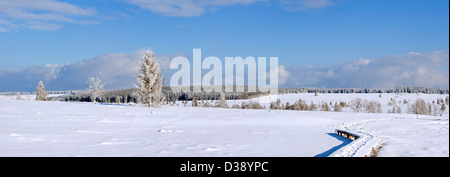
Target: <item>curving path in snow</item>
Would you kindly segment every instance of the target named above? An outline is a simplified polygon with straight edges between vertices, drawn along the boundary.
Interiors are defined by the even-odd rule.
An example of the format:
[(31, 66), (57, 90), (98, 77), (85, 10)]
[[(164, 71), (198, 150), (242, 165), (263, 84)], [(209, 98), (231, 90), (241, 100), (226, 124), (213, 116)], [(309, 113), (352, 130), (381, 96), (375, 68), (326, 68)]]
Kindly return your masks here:
[(380, 157), (387, 156), (404, 157), (447, 156), (449, 155), (448, 145), (444, 143), (448, 143), (449, 131), (448, 123), (449, 124), (448, 117), (441, 118), (437, 117), (421, 116), (423, 118), (401, 117), (396, 117), (377, 119), (370, 119), (349, 123), (339, 128), (339, 129), (347, 131), (360, 136), (360, 138), (339, 149), (330, 155), (330, 157), (363, 157), (371, 152), (372, 147), (383, 146), (376, 156)]

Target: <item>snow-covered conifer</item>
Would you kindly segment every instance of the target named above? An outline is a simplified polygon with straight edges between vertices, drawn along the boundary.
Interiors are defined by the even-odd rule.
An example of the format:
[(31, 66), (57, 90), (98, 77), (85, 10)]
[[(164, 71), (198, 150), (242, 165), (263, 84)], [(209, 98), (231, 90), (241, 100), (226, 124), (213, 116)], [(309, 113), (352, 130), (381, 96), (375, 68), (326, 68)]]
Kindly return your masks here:
[(222, 92), (220, 95), (220, 103), (219, 104), (221, 105), (218, 105), (222, 108), (228, 108), (229, 107), (226, 101), (225, 93)]
[(16, 100), (22, 100), (22, 98), (20, 92), (19, 92), (16, 98)]
[(147, 50), (146, 54), (142, 58), (140, 62), (140, 67), (138, 71), (137, 83), (138, 84), (134, 86), (137, 88), (137, 93), (138, 101), (142, 104), (149, 106), (147, 107), (157, 106), (161, 103), (163, 98), (162, 94), (163, 78), (160, 67), (158, 63), (155, 59), (151, 50)]
[(38, 85), (36, 93), (36, 100), (39, 101), (47, 101), (47, 93), (44, 85), (42, 81), (41, 80), (38, 84)]
[(192, 103), (192, 107), (197, 107), (198, 105), (198, 103), (196, 97), (194, 97)]

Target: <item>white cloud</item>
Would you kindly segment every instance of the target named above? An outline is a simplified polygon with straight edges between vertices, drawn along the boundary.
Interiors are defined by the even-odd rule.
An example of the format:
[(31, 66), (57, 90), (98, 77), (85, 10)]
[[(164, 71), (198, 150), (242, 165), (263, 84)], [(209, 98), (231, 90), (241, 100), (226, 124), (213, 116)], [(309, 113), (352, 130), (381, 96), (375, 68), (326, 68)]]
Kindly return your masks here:
[(6, 28), (0, 27), (0, 32), (7, 32), (8, 30)]
[(384, 57), (373, 59), (360, 59), (353, 62), (327, 67), (294, 67), (286, 68), (291, 74), (297, 76), (288, 78), (285, 86), (294, 87), (316, 87), (339, 88), (392, 88), (398, 86), (420, 86), (438, 88), (449, 88), (449, 53), (444, 51), (437, 51), (429, 53), (411, 53), (399, 56), (393, 55), (389, 55)]
[(288, 10), (295, 11), (303, 11), (311, 9), (315, 9), (327, 7), (332, 6), (334, 6), (338, 4), (338, 1), (342, 1), (340, 0), (280, 0), (281, 3), (284, 8)]
[(38, 21), (30, 21), (28, 25), (28, 28), (37, 30), (48, 31), (53, 31), (61, 29), (61, 26), (56, 24), (49, 23), (45, 23)]
[(79, 18), (82, 17), (90, 17), (94, 15), (96, 11), (91, 8), (83, 8), (67, 3), (54, 0), (0, 0), (0, 28), (3, 28), (2, 32), (26, 28), (38, 30), (57, 30), (61, 28), (61, 25), (56, 23), (76, 23), (83, 24), (87, 21)]
[(153, 12), (166, 16), (190, 17), (202, 15), (204, 13), (210, 8), (216, 8), (222, 6), (229, 6), (234, 5), (241, 4), (245, 5), (268, 0), (127, 0), (127, 2), (138, 6), (142, 9), (150, 10)]
[[(290, 67), (282, 65), (278, 66), (278, 74), (280, 87), (308, 87), (331, 88), (392, 88), (398, 86), (419, 86), (449, 89), (449, 52), (443, 51), (436, 51), (429, 53), (411, 53), (399, 56), (391, 55), (379, 58), (371, 59), (360, 59), (353, 62), (327, 67), (309, 66), (305, 67), (299, 66), (292, 66)], [(86, 81), (88, 77), (97, 76), (106, 83), (105, 89), (117, 89), (132, 88), (135, 81), (136, 73), (139, 61), (146, 50), (139, 50), (132, 53), (116, 53), (104, 55), (87, 60), (66, 64), (59, 64), (40, 66), (36, 66), (20, 69), (0, 69), (0, 91), (34, 91), (39, 80), (43, 80), (48, 90), (72, 90), (85, 89), (88, 87)], [(168, 70), (171, 57), (155, 55), (163, 70), (166, 80), (170, 80), (170, 76), (174, 71)]]
[[(86, 89), (88, 86), (86, 82), (88, 77), (94, 77), (98, 76), (102, 81), (106, 83), (105, 88), (108, 89), (117, 89), (132, 88), (137, 76), (136, 71), (138, 68), (138, 63), (146, 50), (139, 50), (129, 54), (119, 53), (115, 53), (101, 56), (90, 59), (67, 64), (48, 64), (44, 66), (36, 66), (20, 69), (0, 69), (0, 84), (0, 91), (31, 91), (35, 90), (36, 84), (41, 80), (43, 80), (48, 90), (73, 90)], [(168, 67), (170, 62), (168, 57), (156, 55), (156, 58), (160, 63), (163, 69)]]
[(181, 17), (190, 17), (199, 16), (209, 11), (213, 11), (222, 6), (243, 5), (247, 5), (256, 3), (261, 2), (267, 2), (270, 4), (279, 4), (284, 9), (291, 11), (303, 11), (311, 9), (315, 9), (333, 6), (340, 4), (344, 0), (126, 0), (128, 3), (139, 6), (140, 8), (145, 10), (149, 10), (153, 12), (164, 16)]
[(287, 68), (283, 65), (279, 65), (278, 68), (278, 74), (279, 76), (278, 81), (279, 85), (281, 85), (285, 84), (288, 80), (290, 76), (290, 72), (285, 69)]

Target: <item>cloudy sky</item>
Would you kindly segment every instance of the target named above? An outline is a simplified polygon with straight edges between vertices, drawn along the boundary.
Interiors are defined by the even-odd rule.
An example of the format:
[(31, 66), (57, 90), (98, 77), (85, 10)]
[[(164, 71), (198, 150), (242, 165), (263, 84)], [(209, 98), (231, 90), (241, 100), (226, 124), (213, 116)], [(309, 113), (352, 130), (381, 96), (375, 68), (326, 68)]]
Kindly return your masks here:
[(389, 88), (397, 86), (422, 86), (438, 88), (449, 88), (449, 2), (445, 0), (428, 1), (424, 0), (395, 1), (387, 0), (370, 1), (366, 0), (109, 0), (74, 1), (52, 0), (0, 0), (0, 91), (34, 91), (39, 80), (43, 80), (48, 90), (74, 90), (87, 88), (86, 77), (99, 76), (106, 84), (106, 89), (131, 88), (135, 82), (137, 62), (148, 47), (152, 49), (163, 67), (166, 80), (174, 71), (168, 69), (170, 59), (176, 56), (192, 57), (192, 48), (202, 48), (202, 56), (232, 57), (236, 56), (279, 57), (280, 87), (361, 88)]

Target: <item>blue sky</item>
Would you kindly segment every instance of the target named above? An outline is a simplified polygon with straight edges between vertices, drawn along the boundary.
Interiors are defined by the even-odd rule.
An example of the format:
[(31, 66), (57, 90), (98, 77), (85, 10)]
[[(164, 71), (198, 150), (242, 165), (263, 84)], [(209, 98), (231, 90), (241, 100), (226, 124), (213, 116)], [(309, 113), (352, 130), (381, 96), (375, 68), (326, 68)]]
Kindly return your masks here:
[[(279, 57), (279, 64), (288, 67), (293, 74), (293, 67), (331, 67), (356, 61), (362, 58), (368, 59), (385, 58), (390, 55), (406, 56), (412, 52), (432, 54), (437, 51), (444, 51), (443, 57), (448, 59), (449, 39), (449, 0), (395, 0), (227, 0), (189, 0), (185, 1), (147, 0), (99, 0), (73, 1), (51, 0), (20, 0), (12, 1), (0, 0), (0, 69), (13, 70), (35, 66), (43, 67), (49, 64), (68, 64), (117, 53), (132, 54), (149, 47), (159, 56), (172, 57), (178, 55), (191, 56), (193, 48), (201, 48), (204, 56), (217, 56), (222, 58), (228, 56), (275, 56)], [(448, 66), (443, 72), (448, 75)], [(292, 86), (303, 86), (294, 82)], [(338, 87), (338, 84), (325, 87)]]

